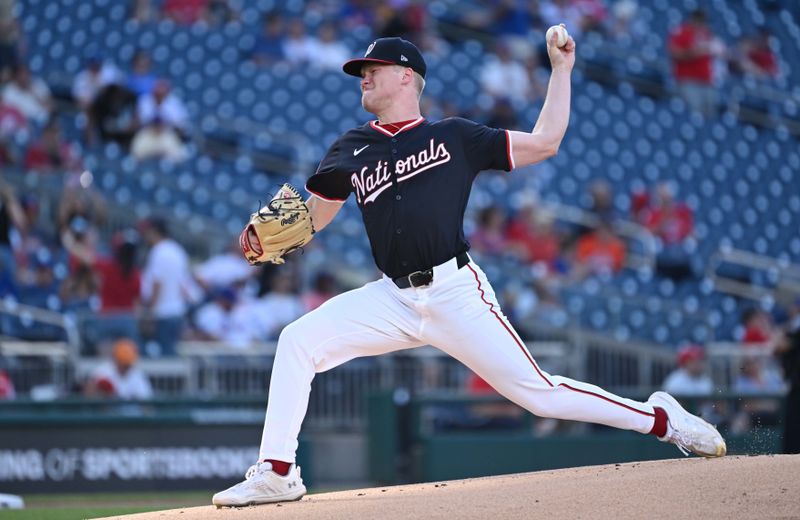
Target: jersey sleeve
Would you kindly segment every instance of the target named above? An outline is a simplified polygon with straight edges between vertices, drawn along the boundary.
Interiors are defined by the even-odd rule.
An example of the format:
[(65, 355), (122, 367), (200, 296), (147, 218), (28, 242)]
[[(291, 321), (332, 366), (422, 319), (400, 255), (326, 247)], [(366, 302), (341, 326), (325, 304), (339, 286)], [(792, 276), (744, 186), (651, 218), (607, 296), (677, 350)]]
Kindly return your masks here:
[(461, 118), (454, 118), (462, 137), (464, 149), (470, 164), (474, 166), (476, 173), (485, 170), (500, 170), (509, 171), (514, 168), (511, 137), (508, 130), (493, 128)]
[(308, 180), (305, 187), (308, 192), (324, 200), (339, 202), (344, 202), (348, 197), (352, 190), (352, 186), (346, 173), (339, 168), (339, 162), (340, 140), (337, 140), (329, 149), (319, 165), (315, 173)]

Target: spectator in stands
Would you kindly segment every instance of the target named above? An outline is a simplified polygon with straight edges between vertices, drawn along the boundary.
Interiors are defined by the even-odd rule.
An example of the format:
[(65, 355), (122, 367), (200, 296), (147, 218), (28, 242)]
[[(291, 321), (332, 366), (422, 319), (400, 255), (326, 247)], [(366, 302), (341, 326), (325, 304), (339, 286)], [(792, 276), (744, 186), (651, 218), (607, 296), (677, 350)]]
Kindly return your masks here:
[(144, 95), (153, 93), (158, 77), (152, 71), (152, 64), (150, 56), (145, 50), (139, 48), (134, 55), (131, 62), (131, 71), (128, 75), (125, 85), (127, 89), (138, 97)]
[(350, 55), (350, 51), (338, 38), (336, 27), (333, 23), (322, 23), (318, 29), (317, 33), (317, 37), (314, 41), (313, 60), (310, 62), (315, 66), (327, 69), (336, 70), (341, 69), (341, 64), (348, 60)]
[(553, 226), (553, 216), (546, 211), (536, 208), (534, 204), (530, 203), (523, 206), (511, 221), (506, 234), (510, 246), (518, 250), (520, 257), (524, 262), (534, 264), (541, 264), (546, 267), (547, 272), (552, 273), (561, 270), (560, 261), (561, 250), (560, 239)]
[[(583, 196), (581, 201), (587, 212), (589, 217), (608, 222), (613, 226), (617, 222), (618, 216), (614, 204), (614, 196), (612, 187), (606, 180), (596, 180), (590, 184), (588, 190)], [(571, 226), (569, 239), (571, 241), (594, 232), (597, 226), (590, 224), (576, 224)]]
[(131, 0), (130, 13), (130, 19), (137, 23), (146, 23), (155, 22), (158, 17), (155, 9), (152, 4), (151, 0)]
[(657, 268), (660, 274), (675, 279), (682, 279), (692, 275), (688, 242), (692, 239), (694, 228), (694, 214), (687, 204), (675, 201), (673, 188), (668, 183), (663, 183), (657, 186), (654, 198), (654, 203), (642, 213), (643, 223), (654, 235), (660, 239), (661, 246), (657, 259)]
[(138, 101), (137, 108), (138, 122), (142, 125), (148, 125), (158, 119), (178, 132), (184, 137), (189, 129), (189, 122), (188, 111), (184, 103), (177, 95), (172, 92), (170, 83), (164, 79), (156, 81), (152, 94), (142, 95)]
[(483, 91), (496, 99), (507, 98), (513, 101), (527, 102), (531, 93), (531, 86), (528, 72), (520, 62), (514, 59), (508, 42), (500, 41), (495, 45), (494, 55), (490, 55), (480, 74), (480, 80)]
[(229, 0), (207, 0), (208, 2), (205, 10), (204, 17), (205, 21), (212, 25), (223, 25), (237, 20), (239, 16), (238, 10), (233, 6)]
[(316, 44), (316, 39), (308, 35), (306, 27), (302, 19), (296, 18), (289, 23), (288, 32), (283, 42), (283, 51), (286, 58), (289, 63), (297, 66), (307, 64), (316, 60), (315, 52)]
[[(88, 247), (96, 248), (99, 240), (98, 226), (102, 226), (105, 222), (107, 210), (105, 202), (101, 194), (96, 190), (90, 187), (84, 188), (80, 185), (72, 185), (66, 183), (59, 205), (57, 221), (59, 235), (67, 228), (78, 226), (87, 228), (82, 237)], [(76, 223), (77, 218), (83, 222)]]
[(663, 384), (663, 389), (670, 394), (678, 396), (709, 396), (713, 393), (714, 385), (706, 370), (705, 355), (704, 349), (697, 345), (687, 345), (680, 348), (677, 355), (677, 369), (668, 375)]
[(54, 105), (50, 90), (46, 83), (40, 78), (32, 76), (27, 65), (20, 62), (14, 67), (10, 82), (6, 84), (2, 91), (2, 102), (17, 109), (29, 120), (40, 126), (45, 124), (50, 117)]
[(238, 290), (247, 281), (254, 276), (254, 270), (243, 257), (238, 237), (232, 241), (226, 250), (209, 258), (195, 268), (194, 273), (195, 278), (202, 288), (208, 291), (216, 287), (233, 287)]
[(591, 184), (588, 192), (589, 198), (589, 206), (588, 211), (598, 219), (614, 223), (617, 219), (617, 214), (614, 205), (614, 197), (612, 187), (607, 181), (601, 180), (597, 180)]
[(268, 66), (285, 59), (283, 44), (284, 30), (283, 32), (284, 18), (279, 12), (273, 12), (263, 16), (262, 21), (262, 28), (260, 33), (255, 39), (254, 44), (249, 53), (249, 57), (256, 65), (263, 66)]
[(221, 287), (211, 290), (211, 300), (198, 309), (194, 317), (195, 330), (194, 334), (199, 340), (224, 342), (229, 346), (239, 348), (248, 346), (259, 339), (259, 326), (260, 318), (256, 315), (251, 307), (252, 301), (242, 301), (233, 287)]
[(784, 383), (779, 374), (776, 370), (766, 367), (764, 361), (763, 357), (757, 354), (751, 354), (745, 356), (742, 360), (741, 371), (734, 384), (734, 392), (745, 395), (750, 394), (761, 394), (778, 393), (783, 391), (785, 387)]
[(766, 351), (772, 351), (779, 342), (783, 340), (781, 332), (775, 328), (772, 318), (767, 312), (757, 308), (748, 308), (742, 314), (741, 322), (743, 329), (740, 341), (748, 346), (756, 348), (760, 348)]
[(93, 307), (93, 300), (97, 294), (99, 285), (96, 276), (90, 267), (83, 264), (78, 264), (66, 277), (61, 284), (59, 291), (59, 295), (62, 310), (68, 312), (86, 313), (94, 310)]
[(765, 364), (767, 358), (759, 354), (749, 354), (742, 358), (741, 371), (733, 384), (733, 391), (742, 396), (754, 396), (741, 400), (741, 407), (739, 412), (732, 421), (731, 430), (737, 433), (743, 433), (751, 430), (753, 424), (761, 424), (765, 425), (776, 424), (779, 420), (780, 405), (778, 401), (769, 398), (763, 399), (758, 396), (782, 394), (785, 390), (785, 385), (776, 368)]
[(121, 81), (121, 74), (117, 68), (111, 63), (105, 62), (102, 55), (93, 52), (86, 60), (86, 68), (77, 74), (74, 80), (72, 87), (72, 94), (79, 106), (84, 112), (88, 113), (90, 107), (97, 96), (104, 87)]
[(16, 271), (17, 263), (15, 257), (13, 243), (13, 234), (23, 232), (27, 227), (27, 223), (25, 215), (21, 205), (12, 187), (0, 179), (0, 272), (7, 274), (9, 282), (13, 285), (16, 279)]
[(607, 32), (611, 38), (620, 42), (621, 44), (640, 41), (642, 37), (648, 33), (649, 25), (637, 16), (638, 10), (638, 3), (634, 0), (616, 0), (611, 7), (611, 16), (607, 23), (608, 27)]
[(150, 247), (142, 277), (141, 299), (147, 322), (153, 329), (149, 331), (152, 341), (146, 348), (146, 353), (151, 356), (176, 356), (176, 346), (182, 335), (187, 308), (191, 301), (191, 275), (188, 256), (183, 247), (169, 236), (166, 220), (158, 217), (153, 217), (141, 223), (141, 230), (144, 240)]
[(111, 358), (104, 361), (92, 374), (84, 389), (86, 395), (94, 397), (106, 397), (127, 400), (145, 400), (153, 397), (153, 389), (147, 376), (137, 365), (139, 358), (138, 348), (134, 342), (126, 338), (117, 340), (113, 346)]
[(519, 127), (519, 121), (516, 112), (508, 99), (504, 98), (498, 98), (495, 102), (488, 116), (486, 123), (488, 127), (514, 129)]
[(419, 35), (423, 33), (428, 25), (428, 15), (426, 6), (417, 0), (404, 0), (400, 2), (395, 2), (394, 8), (390, 11), (387, 19), (382, 28), (377, 31), (380, 37), (401, 37), (410, 41), (418, 41)]
[(340, 292), (337, 285), (336, 279), (329, 273), (322, 271), (316, 275), (310, 291), (303, 296), (302, 300), (306, 313), (315, 309)]
[(9, 80), (14, 68), (18, 62), (20, 53), (20, 41), (22, 33), (18, 20), (16, 19), (15, 2), (11, 1), (0, 2), (0, 85)]
[(110, 256), (99, 255), (92, 249), (83, 245), (70, 229), (62, 233), (62, 243), (67, 251), (75, 258), (81, 266), (91, 270), (98, 284), (97, 293), (99, 297), (99, 313), (87, 323), (89, 342), (95, 347), (112, 338), (127, 337), (138, 339), (139, 335), (135, 314), (138, 310), (141, 288), (141, 273), (137, 266), (138, 234), (132, 229), (117, 231), (112, 237), (111, 244), (112, 252)]
[(136, 160), (161, 159), (173, 162), (180, 162), (188, 158), (188, 151), (177, 130), (157, 117), (137, 131), (131, 143), (131, 154)]
[(742, 37), (733, 53), (730, 63), (732, 71), (739, 74), (748, 75), (764, 80), (776, 78), (779, 73), (778, 60), (773, 50), (770, 42), (772, 35), (767, 27), (761, 27), (756, 35)]
[(26, 170), (44, 173), (61, 173), (78, 170), (81, 166), (81, 161), (75, 147), (63, 139), (58, 119), (53, 116), (42, 131), (40, 138), (29, 146), (25, 156), (24, 165)]
[(299, 317), (305, 312), (296, 283), (295, 274), (285, 269), (276, 270), (271, 281), (271, 291), (261, 298), (251, 303), (254, 312), (258, 316), (261, 333), (261, 339), (268, 340), (276, 340), (281, 329)]
[(692, 210), (684, 202), (676, 202), (674, 196), (674, 190), (668, 183), (663, 183), (657, 186), (654, 199), (654, 203), (646, 212), (644, 216), (644, 225), (655, 235), (660, 238), (665, 246), (670, 246), (678, 244), (691, 237), (694, 229), (694, 219)]
[(680, 94), (690, 107), (706, 116), (715, 115), (718, 109), (718, 100), (716, 90), (713, 84), (713, 59), (724, 54), (724, 44), (714, 36), (708, 25), (706, 12), (698, 8), (692, 13), (687, 21), (675, 29), (669, 36), (668, 45), (673, 64), (673, 74)]
[(564, 23), (571, 36), (578, 39), (582, 32), (583, 24), (583, 14), (578, 6), (571, 0), (543, 0), (540, 6), (540, 13), (543, 23), (543, 27), (547, 27)]
[(19, 273), (19, 296), (22, 303), (36, 307), (45, 308), (56, 311), (60, 309), (60, 301), (58, 297), (59, 287), (54, 271), (55, 260), (52, 253), (49, 249), (41, 249), (35, 253), (27, 264), (30, 268), (23, 272)]
[(0, 368), (0, 401), (6, 400), (7, 401), (14, 400), (16, 397), (16, 393), (15, 388), (13, 382), (5, 369)]
[(165, 0), (161, 5), (161, 13), (163, 17), (176, 23), (182, 25), (191, 25), (204, 20), (207, 15), (208, 0)]
[(577, 241), (574, 256), (573, 276), (579, 280), (589, 275), (610, 274), (618, 272), (624, 265), (627, 252), (625, 244), (614, 232), (612, 223), (605, 219), (601, 219), (596, 229), (592, 232), (583, 236)]
[(506, 237), (506, 218), (502, 209), (497, 206), (488, 206), (480, 211), (477, 221), (477, 227), (470, 237), (469, 240), (473, 250), (479, 253), (489, 255), (500, 255), (506, 252), (508, 244)]
[(604, 2), (600, 0), (573, 0), (572, 5), (577, 9), (581, 16), (580, 21), (581, 32), (604, 32), (608, 14)]
[(197, 309), (194, 318), (196, 340), (227, 341), (234, 330), (234, 325), (232, 321), (232, 316), (237, 303), (237, 293), (232, 287), (219, 287), (210, 291), (211, 300)]
[(371, 0), (350, 0), (347, 2), (343, 2), (341, 8), (340, 12), (337, 18), (341, 23), (344, 30), (351, 31), (359, 27), (364, 27), (371, 28), (375, 26), (377, 19), (376, 10), (374, 4)]

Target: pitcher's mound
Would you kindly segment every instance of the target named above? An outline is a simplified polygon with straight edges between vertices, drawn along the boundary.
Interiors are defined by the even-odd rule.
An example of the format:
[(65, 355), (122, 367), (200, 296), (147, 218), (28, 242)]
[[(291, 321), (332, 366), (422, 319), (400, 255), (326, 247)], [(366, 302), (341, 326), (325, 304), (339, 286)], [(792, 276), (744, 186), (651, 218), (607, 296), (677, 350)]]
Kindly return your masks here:
[(696, 458), (586, 467), (454, 481), (365, 489), (306, 496), (299, 502), (236, 508), (197, 507), (124, 516), (124, 520), (175, 520), (326, 519), (443, 519), (506, 520), (540, 518), (674, 519), (679, 518), (799, 518), (800, 511), (800, 454), (746, 457), (736, 456), (710, 460)]

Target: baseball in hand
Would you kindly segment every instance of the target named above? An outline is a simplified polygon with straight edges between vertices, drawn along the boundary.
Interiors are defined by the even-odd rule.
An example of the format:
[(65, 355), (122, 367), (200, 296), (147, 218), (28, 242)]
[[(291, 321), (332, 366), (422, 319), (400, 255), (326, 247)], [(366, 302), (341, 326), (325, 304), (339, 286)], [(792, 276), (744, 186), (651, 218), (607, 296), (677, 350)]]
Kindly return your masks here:
[(546, 33), (546, 40), (548, 44), (549, 44), (553, 36), (553, 32), (557, 33), (557, 47), (563, 47), (567, 44), (569, 36), (564, 26), (558, 25), (554, 25), (549, 28)]

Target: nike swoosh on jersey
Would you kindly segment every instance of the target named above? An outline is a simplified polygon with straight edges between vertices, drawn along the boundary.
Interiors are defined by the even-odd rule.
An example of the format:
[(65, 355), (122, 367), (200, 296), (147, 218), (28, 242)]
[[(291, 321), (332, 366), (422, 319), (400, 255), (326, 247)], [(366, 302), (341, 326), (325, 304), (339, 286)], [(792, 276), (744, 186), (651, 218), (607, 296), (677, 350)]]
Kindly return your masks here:
[(371, 145), (367, 145), (359, 149), (355, 149), (353, 153), (353, 156), (357, 156), (359, 154), (369, 146)]

